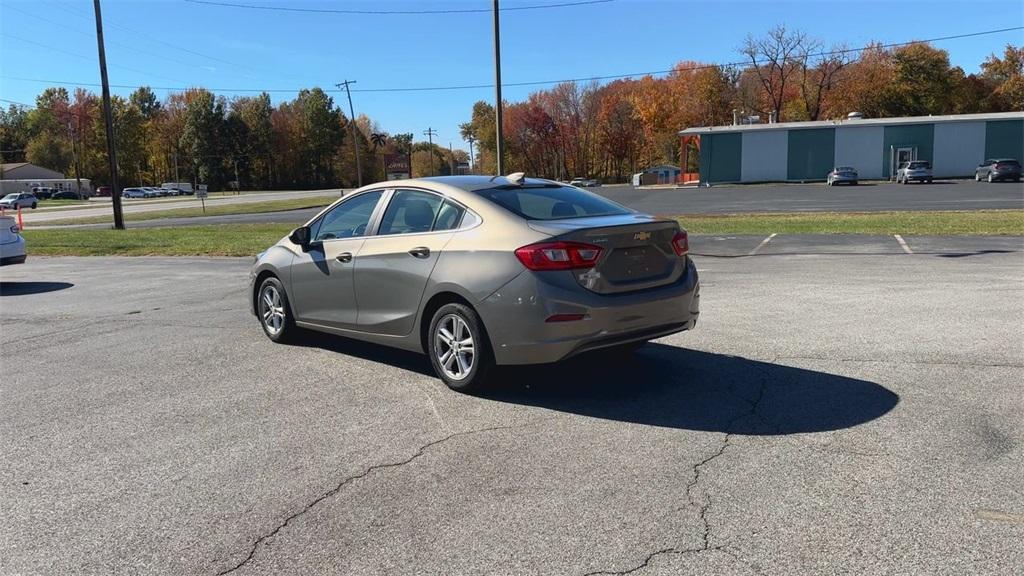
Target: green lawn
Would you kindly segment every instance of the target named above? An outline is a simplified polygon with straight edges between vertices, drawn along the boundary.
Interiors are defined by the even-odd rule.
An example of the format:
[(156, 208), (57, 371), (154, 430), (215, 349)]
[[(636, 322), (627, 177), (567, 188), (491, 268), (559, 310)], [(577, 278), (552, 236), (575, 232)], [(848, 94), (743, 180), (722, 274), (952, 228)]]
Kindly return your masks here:
[(921, 236), (981, 235), (1024, 235), (1024, 210), (991, 210), (987, 211), (943, 211), (855, 213), (744, 214), (719, 216), (697, 215), (684, 215), (675, 217), (690, 234), (853, 234)]
[[(218, 204), (208, 205), (204, 213), (202, 207), (188, 208), (173, 208), (143, 212), (125, 212), (124, 217), (127, 222), (151, 220), (166, 218), (186, 218), (200, 216), (206, 216), (263, 213), (319, 207), (325, 206), (338, 199), (338, 196), (318, 196), (316, 197), (276, 200), (246, 203)], [(108, 223), (112, 222), (112, 215), (60, 219), (39, 223), (49, 226)]]
[[(971, 235), (1003, 235), (1024, 236), (1024, 210), (949, 212), (909, 212), (854, 214), (758, 214), (715, 216), (682, 216), (678, 219), (691, 234), (827, 234), (831, 233), (920, 236)], [(108, 229), (29, 229), (24, 231), (30, 255), (91, 255), (248, 256), (260, 252), (287, 234), (295, 226), (288, 224), (234, 224), (155, 228), (137, 228), (120, 231)]]
[(123, 230), (103, 229), (50, 229), (38, 230), (28, 229), (23, 232), (30, 255), (64, 255), (87, 256), (115, 255), (134, 256), (158, 255), (171, 256), (251, 256), (262, 251), (290, 232), (295, 226), (286, 224), (237, 224), (229, 225), (152, 228), (139, 228)]

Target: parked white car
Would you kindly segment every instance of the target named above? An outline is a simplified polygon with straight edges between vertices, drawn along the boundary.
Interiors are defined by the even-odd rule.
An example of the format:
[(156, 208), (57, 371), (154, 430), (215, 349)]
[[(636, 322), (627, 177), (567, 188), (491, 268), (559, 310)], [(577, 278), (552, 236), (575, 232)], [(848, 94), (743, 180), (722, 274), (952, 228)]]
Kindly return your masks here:
[(20, 193), (9, 193), (0, 200), (0, 206), (6, 209), (15, 210), (19, 208), (30, 208), (35, 209), (37, 206), (38, 200), (33, 194), (24, 192)]
[(20, 234), (20, 230), (14, 217), (10, 216), (0, 216), (0, 266), (7, 265), (24, 263), (26, 259), (26, 253), (25, 240)]
[(598, 187), (601, 185), (599, 181), (595, 179), (585, 178), (574, 178), (570, 183), (570, 185), (580, 187)]

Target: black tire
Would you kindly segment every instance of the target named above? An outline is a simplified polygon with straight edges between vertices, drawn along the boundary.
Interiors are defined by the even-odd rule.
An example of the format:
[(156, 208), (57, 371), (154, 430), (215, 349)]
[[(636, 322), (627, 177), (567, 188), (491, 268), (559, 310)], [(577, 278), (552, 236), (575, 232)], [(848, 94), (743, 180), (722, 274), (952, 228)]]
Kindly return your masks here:
[[(257, 317), (264, 332), (270, 340), (279, 343), (289, 342), (295, 339), (298, 329), (295, 325), (286, 291), (278, 278), (271, 276), (263, 280), (259, 286), (256, 295), (256, 305)], [(266, 316), (272, 302), (275, 311)], [(278, 294), (276, 299), (272, 293)]]
[[(494, 367), (494, 359), (485, 328), (477, 313), (469, 306), (459, 303), (450, 303), (439, 308), (434, 314), (427, 334), (426, 351), (436, 374), (449, 388), (461, 392), (471, 392), (482, 388)], [(451, 328), (468, 330), (472, 345), (472, 354), (466, 355), (463, 349), (452, 347), (445, 348), (445, 338), (439, 336), (439, 327), (443, 327), (452, 336), (464, 335), (466, 333), (451, 332)], [(442, 364), (441, 358), (450, 352), (448, 368)], [(463, 361), (471, 357), (468, 370), (463, 370)], [(461, 328), (457, 325), (458, 321), (462, 322)], [(461, 342), (467, 341), (462, 337)]]
[(856, 186), (858, 185), (858, 180), (857, 182), (856, 180), (852, 182), (851, 185)]
[(37, 207), (37, 203), (33, 202), (31, 205), (31, 209), (36, 209)]

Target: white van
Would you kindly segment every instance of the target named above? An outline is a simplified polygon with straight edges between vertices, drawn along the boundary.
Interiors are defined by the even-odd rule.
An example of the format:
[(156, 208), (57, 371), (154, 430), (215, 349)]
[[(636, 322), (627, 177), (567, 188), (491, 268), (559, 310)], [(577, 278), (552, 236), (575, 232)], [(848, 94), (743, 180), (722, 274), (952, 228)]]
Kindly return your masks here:
[(166, 189), (176, 189), (181, 190), (182, 194), (188, 195), (192, 195), (194, 192), (191, 182), (167, 182), (161, 184), (161, 188)]

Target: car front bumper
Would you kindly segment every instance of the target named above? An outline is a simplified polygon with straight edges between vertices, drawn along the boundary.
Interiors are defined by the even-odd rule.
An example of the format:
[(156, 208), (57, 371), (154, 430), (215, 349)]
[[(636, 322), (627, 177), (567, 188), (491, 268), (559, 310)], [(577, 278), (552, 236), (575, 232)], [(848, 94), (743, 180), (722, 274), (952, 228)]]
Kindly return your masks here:
[[(605, 295), (590, 292), (578, 286), (562, 286), (542, 280), (532, 273), (524, 272), (479, 304), (478, 309), (490, 339), (496, 362), (500, 364), (538, 364), (555, 362), (585, 352), (632, 342), (644, 341), (694, 328), (699, 315), (699, 278), (692, 260), (688, 260), (686, 271), (677, 281), (669, 285), (625, 294)], [(554, 314), (585, 314), (585, 319), (560, 322), (545, 322)]]

